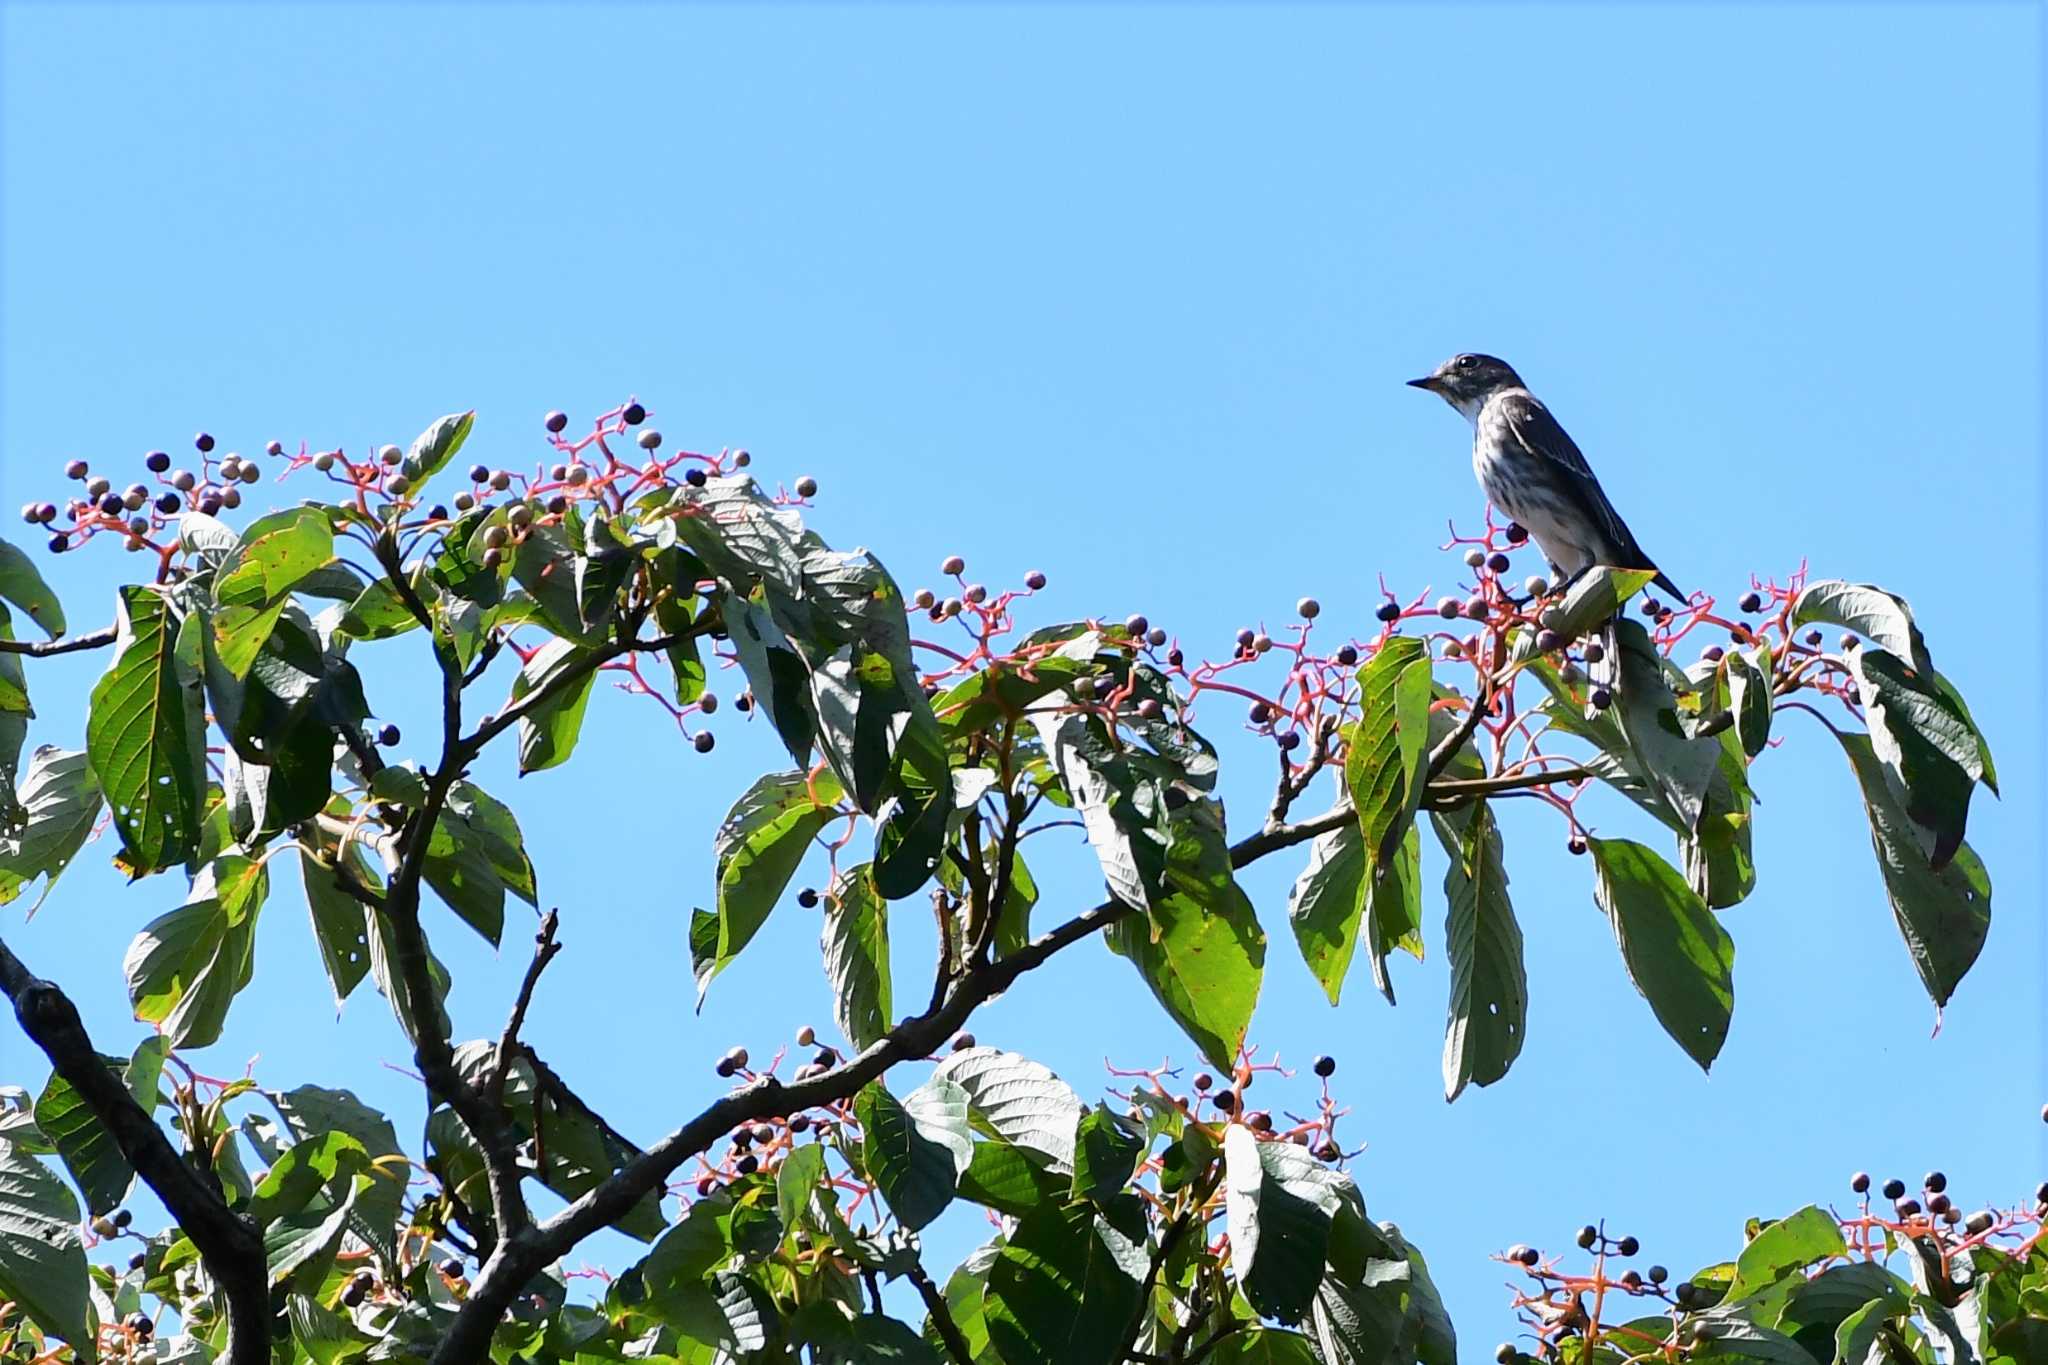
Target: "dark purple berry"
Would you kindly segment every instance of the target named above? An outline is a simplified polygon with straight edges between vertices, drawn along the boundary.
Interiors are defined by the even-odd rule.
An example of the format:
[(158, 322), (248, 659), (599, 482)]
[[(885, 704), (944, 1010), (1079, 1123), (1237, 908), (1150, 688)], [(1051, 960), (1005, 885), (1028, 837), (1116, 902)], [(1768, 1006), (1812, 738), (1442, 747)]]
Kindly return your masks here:
[(51, 537), (48, 543), (48, 549), (53, 553), (63, 553), (70, 548), (68, 537), (62, 534), (58, 534)]
[(194, 444), (197, 450), (202, 453), (209, 453), (214, 449), (216, 443), (214, 437), (207, 433), (201, 432), (195, 435)]
[(547, 431), (558, 434), (565, 429), (568, 421), (566, 413), (557, 410), (548, 412), (544, 420), (544, 424)]
[(692, 744), (695, 751), (701, 754), (711, 752), (715, 745), (715, 737), (710, 731), (700, 731), (692, 738)]
[(1150, 629), (1150, 624), (1147, 618), (1142, 614), (1133, 614), (1126, 619), (1125, 626), (1127, 632), (1134, 637), (1142, 636)]
[(1593, 1226), (1587, 1225), (1579, 1229), (1576, 1238), (1577, 1245), (1582, 1249), (1591, 1249), (1599, 1240), (1599, 1233)]
[(473, 464), (467, 471), (469, 479), (472, 484), (478, 484), (488, 482), (490, 478), (491, 472), (488, 467), (482, 464)]
[(451, 1257), (444, 1260), (440, 1266), (441, 1274), (450, 1279), (458, 1279), (464, 1276), (464, 1265), (461, 1259), (455, 1257)]
[(975, 1036), (970, 1032), (962, 1031), (951, 1040), (950, 1049), (955, 1052), (971, 1049), (976, 1046)]
[(820, 895), (816, 888), (805, 887), (798, 892), (797, 901), (800, 906), (807, 909), (813, 908), (819, 903)]
[(1048, 580), (1046, 575), (1042, 572), (1034, 570), (1027, 573), (1024, 580), (1025, 586), (1032, 591), (1038, 591), (1045, 588)]
[(1938, 1170), (1927, 1172), (1922, 1184), (1926, 1191), (1937, 1194), (1945, 1191), (1948, 1182), (1944, 1173)]
[(1487, 567), (1496, 574), (1506, 573), (1512, 564), (1509, 558), (1505, 553), (1495, 552), (1487, 559)]
[(172, 459), (166, 451), (152, 451), (145, 456), (145, 467), (152, 472), (161, 474), (169, 469)]
[(1654, 1264), (1648, 1268), (1647, 1277), (1652, 1283), (1661, 1285), (1668, 1280), (1669, 1272), (1666, 1267)]
[(98, 507), (101, 512), (110, 516), (117, 516), (126, 509), (124, 499), (121, 495), (110, 493), (99, 500)]
[(1333, 1057), (1326, 1055), (1317, 1056), (1312, 1065), (1312, 1069), (1315, 1075), (1322, 1078), (1327, 1078), (1334, 1074), (1336, 1063)]
[(75, 480), (84, 479), (89, 472), (89, 464), (83, 459), (73, 459), (65, 465), (65, 473), (67, 478)]
[(1871, 1185), (1871, 1178), (1867, 1172), (1858, 1171), (1852, 1176), (1851, 1187), (1853, 1192), (1860, 1195), (1866, 1193)]
[(1611, 707), (1613, 699), (1612, 694), (1607, 687), (1595, 687), (1590, 694), (1590, 701), (1596, 709), (1603, 710)]
[(402, 735), (398, 726), (391, 724), (387, 724), (378, 731), (376, 738), (378, 744), (385, 747), (395, 747), (400, 741)]
[(223, 498), (217, 494), (208, 493), (200, 498), (197, 509), (204, 515), (213, 516), (219, 513), (223, 505)]
[(1640, 1251), (1640, 1245), (1638, 1239), (1633, 1236), (1625, 1236), (1616, 1244), (1618, 1253), (1624, 1257), (1632, 1257)]
[(1528, 531), (1518, 523), (1511, 523), (1506, 530), (1506, 538), (1511, 544), (1520, 545), (1528, 539)]
[(1382, 622), (1389, 623), (1399, 620), (1402, 614), (1402, 609), (1398, 603), (1390, 599), (1381, 603), (1375, 613), (1377, 619)]
[(1351, 667), (1357, 663), (1359, 656), (1355, 646), (1347, 644), (1338, 649), (1334, 657), (1337, 664), (1344, 667)]
[(1206, 1072), (1199, 1072), (1193, 1079), (1193, 1087), (1197, 1093), (1205, 1093), (1213, 1087), (1215, 1078)]
[(283, 455), (283, 444), (277, 440), (270, 440), (265, 447), (265, 453), (273, 458)]
[(706, 470), (700, 467), (693, 467), (685, 471), (683, 477), (686, 483), (695, 488), (703, 488), (708, 482), (708, 474)]
[(1882, 1188), (1882, 1194), (1887, 1199), (1897, 1201), (1905, 1196), (1906, 1186), (1902, 1180), (1894, 1178), (1885, 1182)]
[(1757, 592), (1752, 590), (1744, 594), (1739, 600), (1738, 605), (1740, 610), (1745, 613), (1754, 613), (1760, 611), (1762, 607), (1762, 596)]
[(646, 419), (646, 411), (643, 405), (637, 402), (632, 402), (625, 407), (621, 415), (624, 421), (629, 425), (638, 425)]

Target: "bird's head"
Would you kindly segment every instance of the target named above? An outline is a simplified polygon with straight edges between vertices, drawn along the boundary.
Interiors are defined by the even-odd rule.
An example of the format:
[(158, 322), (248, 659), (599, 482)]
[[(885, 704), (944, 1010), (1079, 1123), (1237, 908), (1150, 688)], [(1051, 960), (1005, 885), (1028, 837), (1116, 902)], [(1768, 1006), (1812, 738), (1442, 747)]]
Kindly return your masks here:
[(1467, 417), (1475, 419), (1489, 397), (1503, 390), (1523, 387), (1521, 378), (1506, 362), (1484, 354), (1462, 353), (1447, 360), (1426, 377), (1407, 381), (1411, 386), (1434, 392)]

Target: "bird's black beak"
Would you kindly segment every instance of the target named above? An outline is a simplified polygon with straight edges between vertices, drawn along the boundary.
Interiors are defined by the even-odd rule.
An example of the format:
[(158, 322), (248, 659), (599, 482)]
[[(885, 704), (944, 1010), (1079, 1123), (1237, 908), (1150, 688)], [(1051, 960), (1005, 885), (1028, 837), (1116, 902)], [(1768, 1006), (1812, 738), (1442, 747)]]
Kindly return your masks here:
[(1434, 392), (1439, 390), (1442, 381), (1436, 376), (1432, 375), (1421, 378), (1413, 379), (1406, 382), (1408, 386), (1414, 387)]

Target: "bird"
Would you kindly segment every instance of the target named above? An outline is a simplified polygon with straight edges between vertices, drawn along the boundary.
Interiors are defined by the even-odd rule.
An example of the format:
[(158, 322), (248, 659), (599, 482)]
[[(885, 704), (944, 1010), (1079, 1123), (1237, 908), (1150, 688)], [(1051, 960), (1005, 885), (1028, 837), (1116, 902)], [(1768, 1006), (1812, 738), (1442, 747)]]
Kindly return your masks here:
[(1473, 465), (1479, 484), (1490, 501), (1531, 535), (1562, 586), (1595, 566), (1655, 570), (1654, 584), (1683, 602), (1685, 595), (1644, 551), (1603, 490), (1580, 449), (1512, 367), (1494, 356), (1462, 352), (1408, 385), (1436, 393), (1474, 425)]

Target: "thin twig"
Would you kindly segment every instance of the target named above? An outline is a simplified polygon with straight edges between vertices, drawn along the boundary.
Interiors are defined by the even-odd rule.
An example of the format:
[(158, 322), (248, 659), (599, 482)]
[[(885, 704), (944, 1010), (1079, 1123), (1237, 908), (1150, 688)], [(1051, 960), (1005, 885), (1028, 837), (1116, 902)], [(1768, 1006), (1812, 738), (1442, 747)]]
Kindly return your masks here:
[(541, 974), (562, 948), (557, 938), (558, 912), (551, 908), (541, 919), (533, 957), (526, 971), (505, 1028), (495, 1051), (492, 1066), (481, 1088), (484, 1097), (493, 1103), (501, 1103), (506, 1073), (522, 1026)]
[(111, 625), (84, 634), (43, 641), (0, 639), (0, 654), (12, 654), (30, 657), (46, 657), (103, 647), (114, 643), (119, 637), (118, 627)]

